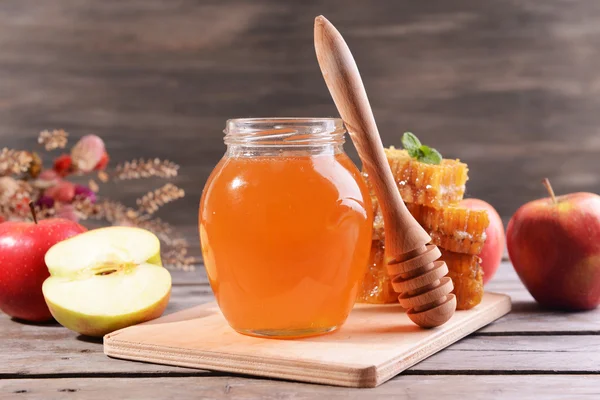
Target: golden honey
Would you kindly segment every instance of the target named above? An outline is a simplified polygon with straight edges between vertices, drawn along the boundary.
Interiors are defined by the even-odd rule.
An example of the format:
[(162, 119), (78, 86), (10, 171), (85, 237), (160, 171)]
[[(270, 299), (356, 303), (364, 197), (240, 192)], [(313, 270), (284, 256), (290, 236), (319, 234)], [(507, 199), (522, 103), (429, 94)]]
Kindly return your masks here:
[[(274, 123), (270, 130), (262, 126), (236, 146), (229, 144), (230, 150), (217, 166), (206, 184), (201, 202), (199, 219), (203, 256), (211, 286), (223, 314), (231, 326), (239, 332), (251, 335), (282, 337), (300, 337), (328, 332), (343, 324), (354, 304), (369, 256), (372, 224), (372, 207), (367, 188), (356, 167), (342, 150), (340, 143), (321, 134), (321, 141), (317, 140), (313, 129), (302, 139), (296, 131), (307, 131), (301, 121), (291, 128), (290, 121)], [(332, 120), (336, 129), (342, 129), (340, 120)], [(247, 143), (258, 136), (259, 144), (252, 140), (252, 146)]]

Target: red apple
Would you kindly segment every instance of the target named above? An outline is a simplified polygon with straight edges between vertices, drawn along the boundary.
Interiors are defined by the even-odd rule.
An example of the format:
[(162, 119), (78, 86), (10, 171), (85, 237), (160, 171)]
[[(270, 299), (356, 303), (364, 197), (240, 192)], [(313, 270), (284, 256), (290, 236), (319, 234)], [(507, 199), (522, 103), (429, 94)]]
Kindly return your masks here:
[(600, 196), (590, 193), (575, 193), (555, 197), (547, 178), (544, 182), (551, 197), (530, 202), (519, 208), (510, 221), (507, 230), (507, 245), (510, 257), (515, 269), (523, 283), (538, 303), (545, 307), (564, 310), (587, 310), (596, 308), (600, 303)]
[(50, 275), (44, 260), (44, 256), (48, 249), (58, 242), (86, 231), (84, 227), (72, 221), (57, 218), (39, 221), (38, 223), (9, 221), (0, 224), (0, 310), (13, 317), (25, 320), (37, 322), (45, 321), (52, 318), (42, 294), (42, 284)]
[(490, 221), (489, 227), (485, 230), (486, 236), (486, 240), (482, 250), (479, 256), (482, 260), (481, 265), (484, 273), (483, 278), (483, 284), (487, 284), (495, 274), (501, 262), (505, 244), (505, 236), (503, 223), (498, 213), (493, 206), (483, 200), (471, 198), (461, 201), (460, 205), (467, 208), (477, 210), (486, 210)]

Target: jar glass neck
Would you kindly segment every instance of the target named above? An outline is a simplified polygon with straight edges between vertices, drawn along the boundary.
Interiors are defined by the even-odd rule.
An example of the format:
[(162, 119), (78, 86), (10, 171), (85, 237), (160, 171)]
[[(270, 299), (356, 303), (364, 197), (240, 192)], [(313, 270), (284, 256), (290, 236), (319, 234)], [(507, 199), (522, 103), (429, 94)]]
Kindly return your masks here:
[(335, 154), (343, 151), (345, 129), (341, 120), (336, 118), (251, 118), (247, 119), (233, 119), (227, 121), (224, 141), (228, 148), (227, 155), (232, 156), (274, 155), (299, 154)]

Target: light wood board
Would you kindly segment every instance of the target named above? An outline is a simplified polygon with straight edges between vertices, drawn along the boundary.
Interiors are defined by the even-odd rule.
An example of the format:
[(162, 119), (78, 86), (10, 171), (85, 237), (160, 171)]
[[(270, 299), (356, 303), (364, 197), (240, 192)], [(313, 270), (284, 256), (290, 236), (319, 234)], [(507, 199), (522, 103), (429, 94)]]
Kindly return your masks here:
[(340, 331), (324, 336), (294, 340), (279, 340), (255, 338), (238, 334), (229, 327), (214, 302), (172, 314), (144, 324), (126, 328), (112, 333), (104, 337), (104, 353), (112, 357), (187, 367), (207, 369), (252, 375), (350, 387), (375, 387), (422, 360), (469, 334), (508, 313), (511, 307), (510, 297), (500, 294), (486, 293), (481, 304), (471, 310), (458, 312), (446, 325), (430, 330), (420, 329), (412, 323), (398, 305), (357, 305)]

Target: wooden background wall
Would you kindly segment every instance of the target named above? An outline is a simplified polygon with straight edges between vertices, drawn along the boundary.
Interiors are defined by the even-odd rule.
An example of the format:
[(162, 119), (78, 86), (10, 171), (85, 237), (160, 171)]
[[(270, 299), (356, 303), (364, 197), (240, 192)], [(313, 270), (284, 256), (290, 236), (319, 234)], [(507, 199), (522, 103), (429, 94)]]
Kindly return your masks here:
[[(600, 190), (600, 0), (527, 0), (347, 1), (216, 0), (208, 1), (172, 0), (95, 1), (91, 0), (5, 0), (0, 3), (0, 146), (32, 148), (41, 129), (64, 128), (74, 137), (94, 132), (106, 139), (114, 163), (132, 158), (159, 156), (182, 164), (181, 175), (175, 182), (187, 190), (187, 198), (163, 211), (163, 216), (178, 224), (195, 225), (198, 199), (207, 176), (224, 151), (222, 132), (226, 118), (250, 116), (333, 116), (337, 114), (318, 69), (312, 44), (312, 18), (322, 13), (344, 33), (359, 64), (386, 145), (398, 144), (402, 132), (409, 129), (448, 157), (459, 157), (470, 165), (468, 196), (489, 200), (506, 220), (523, 202), (545, 195), (539, 179), (550, 177), (557, 193)], [(134, 182), (107, 189), (113, 196), (129, 203), (152, 185), (148, 182)], [(348, 143), (348, 153), (356, 154)]]

